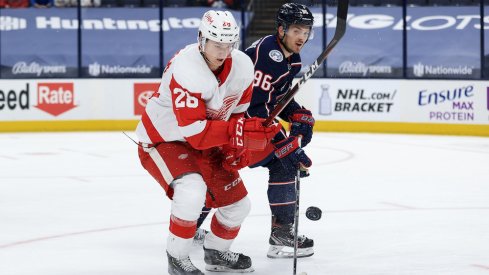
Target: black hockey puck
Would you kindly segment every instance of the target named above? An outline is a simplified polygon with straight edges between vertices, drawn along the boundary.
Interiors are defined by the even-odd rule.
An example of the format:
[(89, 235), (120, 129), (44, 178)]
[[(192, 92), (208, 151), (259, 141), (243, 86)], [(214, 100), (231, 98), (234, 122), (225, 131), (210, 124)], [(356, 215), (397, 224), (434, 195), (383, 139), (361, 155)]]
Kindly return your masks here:
[(314, 221), (320, 220), (322, 215), (322, 212), (320, 208), (312, 206), (311, 206), (307, 208), (306, 213), (306, 217), (311, 220)]

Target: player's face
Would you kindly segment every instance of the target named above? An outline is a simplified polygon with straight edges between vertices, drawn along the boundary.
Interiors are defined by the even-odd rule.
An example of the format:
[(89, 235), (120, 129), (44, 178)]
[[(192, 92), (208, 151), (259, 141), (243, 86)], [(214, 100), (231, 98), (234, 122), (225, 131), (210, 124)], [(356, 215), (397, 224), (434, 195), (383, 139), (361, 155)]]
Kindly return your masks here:
[(284, 43), (285, 43), (287, 47), (295, 53), (299, 53), (303, 47), (310, 36), (311, 35), (311, 31), (310, 27), (303, 25), (296, 25), (292, 24), (294, 25), (290, 25), (285, 33)]
[(212, 70), (214, 70), (218, 68), (224, 63), (225, 59), (229, 56), (231, 52), (234, 48), (234, 43), (221, 43), (210, 40), (206, 40), (208, 41), (205, 44), (205, 48), (204, 53), (209, 62), (209, 66), (210, 66)]

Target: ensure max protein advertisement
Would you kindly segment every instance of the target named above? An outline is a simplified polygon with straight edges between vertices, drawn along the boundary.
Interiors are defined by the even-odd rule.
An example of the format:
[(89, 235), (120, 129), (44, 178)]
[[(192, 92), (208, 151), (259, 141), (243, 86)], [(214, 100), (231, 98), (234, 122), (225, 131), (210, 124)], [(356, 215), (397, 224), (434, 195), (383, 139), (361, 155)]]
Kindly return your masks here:
[(489, 124), (489, 118), (487, 86), (487, 82), (475, 81), (422, 81), (416, 82), (405, 80), (403, 102), (406, 120), (414, 122), (440, 123), (457, 124)]
[(488, 82), (477, 81), (432, 80), (428, 81), (412, 80), (368, 80), (310, 79), (301, 89), (295, 98), (298, 102), (311, 110), (317, 120), (332, 121), (398, 122), (419, 123), (482, 125), (489, 125), (489, 86)]

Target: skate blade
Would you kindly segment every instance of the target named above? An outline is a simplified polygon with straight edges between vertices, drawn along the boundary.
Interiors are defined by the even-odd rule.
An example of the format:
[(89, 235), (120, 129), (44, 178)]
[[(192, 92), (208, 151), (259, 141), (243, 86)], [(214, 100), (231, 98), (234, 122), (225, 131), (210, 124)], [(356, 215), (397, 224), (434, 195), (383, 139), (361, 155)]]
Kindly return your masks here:
[(219, 272), (238, 273), (247, 273), (252, 272), (254, 271), (253, 267), (250, 267), (246, 269), (233, 269), (223, 266), (215, 265), (211, 265), (207, 264), (205, 268), (208, 271), (215, 272)]
[[(284, 246), (271, 245), (268, 251), (267, 256), (269, 258), (293, 258), (294, 254), (293, 248)], [(309, 257), (313, 255), (314, 251), (312, 247), (310, 248), (298, 248), (297, 253), (297, 257), (300, 258)]]

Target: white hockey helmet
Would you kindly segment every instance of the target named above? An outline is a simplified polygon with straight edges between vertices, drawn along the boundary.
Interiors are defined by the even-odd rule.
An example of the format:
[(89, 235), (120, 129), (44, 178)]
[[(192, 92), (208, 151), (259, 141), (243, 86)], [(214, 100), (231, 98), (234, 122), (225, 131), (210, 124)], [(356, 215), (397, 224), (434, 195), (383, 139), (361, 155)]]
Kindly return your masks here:
[(199, 43), (203, 51), (206, 39), (221, 43), (234, 43), (234, 47), (237, 48), (239, 40), (240, 29), (237, 24), (232, 14), (228, 11), (222, 11), (210, 10), (205, 13), (202, 18), (199, 28), (200, 38)]

